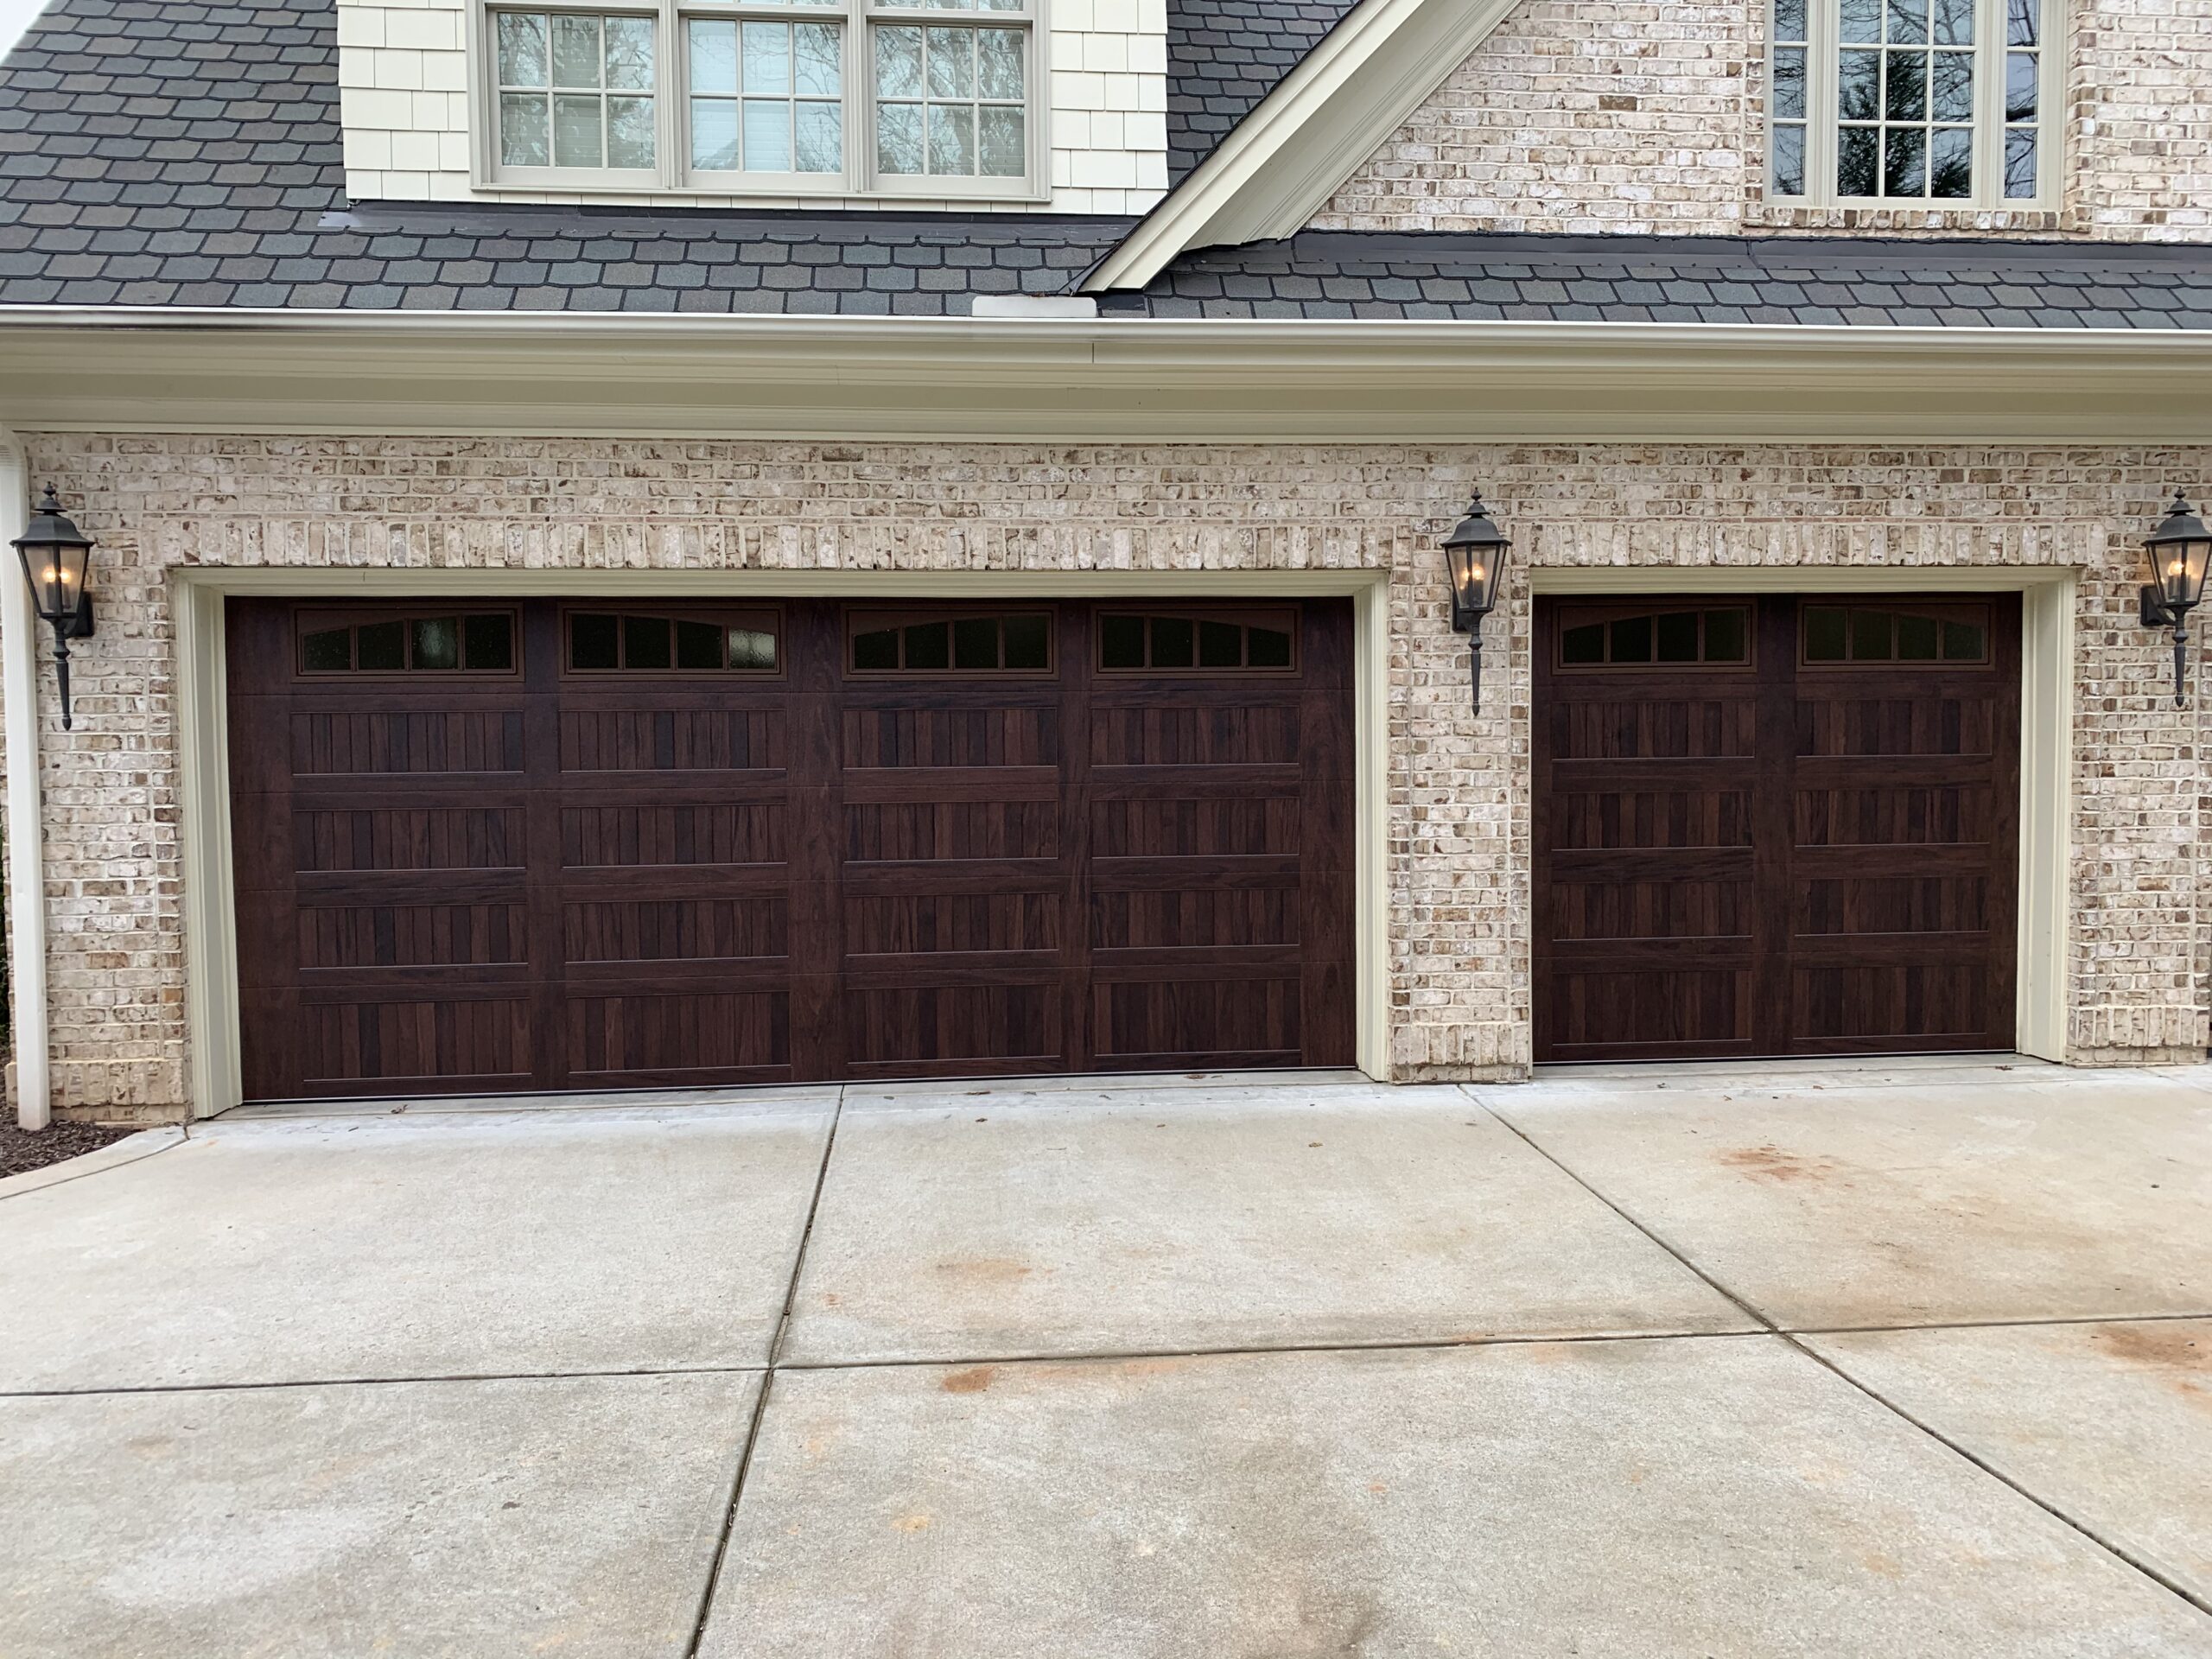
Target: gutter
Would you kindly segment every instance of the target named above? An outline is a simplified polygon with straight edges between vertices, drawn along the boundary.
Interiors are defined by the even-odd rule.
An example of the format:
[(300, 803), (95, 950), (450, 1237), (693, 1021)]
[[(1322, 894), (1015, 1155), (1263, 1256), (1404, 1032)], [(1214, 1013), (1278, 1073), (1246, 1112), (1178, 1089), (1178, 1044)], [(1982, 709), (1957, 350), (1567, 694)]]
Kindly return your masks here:
[(1084, 315), (1081, 300), (1060, 300), (1045, 315), (893, 318), (0, 306), (0, 410), (21, 429), (716, 437), (1052, 442), (2057, 441), (2081, 443), (2212, 443), (2212, 330), (2053, 329), (1468, 319), (1278, 320)]

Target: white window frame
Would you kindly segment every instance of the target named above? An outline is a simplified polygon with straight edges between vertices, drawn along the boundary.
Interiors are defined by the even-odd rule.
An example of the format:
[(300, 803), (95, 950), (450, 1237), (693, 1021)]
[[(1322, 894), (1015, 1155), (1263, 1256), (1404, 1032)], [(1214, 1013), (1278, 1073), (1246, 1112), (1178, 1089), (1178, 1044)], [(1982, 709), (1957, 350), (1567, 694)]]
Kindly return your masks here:
[[(1050, 198), (1046, 0), (1023, 0), (1020, 10), (957, 10), (867, 0), (470, 0), (468, 16), (472, 153), (477, 188), (547, 194), (690, 194), (715, 197), (867, 199), (1040, 203)], [(651, 169), (510, 167), (501, 163), (496, 16), (503, 11), (645, 17), (654, 21), (655, 167)], [(694, 168), (690, 164), (689, 54), (683, 30), (686, 21), (704, 18), (737, 22), (836, 22), (845, 35), (842, 60), (844, 168), (838, 173), (764, 173)], [(1023, 175), (892, 175), (876, 171), (874, 27), (885, 24), (926, 27), (1014, 28), (1023, 31), (1026, 168)]]
[(1766, 16), (1768, 76), (1764, 114), (1764, 200), (1771, 207), (1967, 213), (2054, 211), (2060, 205), (2065, 145), (2063, 99), (2066, 79), (2069, 0), (2042, 0), (2044, 12), (2038, 52), (2037, 194), (2031, 197), (2007, 197), (2004, 189), (2006, 0), (1975, 0), (1974, 40), (1974, 192), (1966, 197), (1856, 196), (1840, 194), (1835, 182), (1841, 118), (1838, 112), (1840, 75), (1840, 0), (1808, 0), (1804, 194), (1780, 194), (1774, 179), (1776, 7), (1770, 0)]

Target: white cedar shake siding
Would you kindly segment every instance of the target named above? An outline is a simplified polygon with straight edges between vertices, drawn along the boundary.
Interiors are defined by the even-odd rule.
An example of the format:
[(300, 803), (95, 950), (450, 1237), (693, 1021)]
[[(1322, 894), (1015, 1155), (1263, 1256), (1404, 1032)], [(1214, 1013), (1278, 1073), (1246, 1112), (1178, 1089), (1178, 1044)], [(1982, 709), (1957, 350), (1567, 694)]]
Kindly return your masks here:
[[(2201, 1058), (2207, 1039), (2209, 803), (2201, 772), (2205, 676), (2182, 709), (2173, 708), (2162, 644), (2135, 621), (2139, 539), (2174, 480), (2212, 477), (2212, 451), (2032, 448), (1636, 446), (1088, 446), (29, 434), (31, 476), (52, 480), (99, 539), (99, 637), (76, 658), (76, 729), (62, 733), (47, 671), (41, 700), (55, 1097), (62, 1111), (181, 1116), (187, 1106), (175, 648), (168, 572), (180, 565), (671, 569), (1277, 569), (1374, 567), (1389, 570), (1389, 1070), (1395, 1080), (1510, 1078), (1529, 1058), (1529, 564), (1669, 567), (2082, 567), (2076, 620), (2068, 1058), (2142, 1064)], [(1465, 643), (1450, 631), (1434, 542), (1476, 478), (1517, 542), (1510, 594), (1489, 624), (1483, 714), (1469, 713)]]
[(2069, 0), (2066, 32), (2053, 38), (2065, 54), (2063, 200), (2056, 211), (1810, 207), (1764, 200), (1766, 0), (1525, 1), (1336, 192), (1311, 225), (1316, 230), (1732, 233), (1835, 231), (1886, 236), (1989, 233), (2175, 241), (2212, 240), (2212, 0), (2134, 0), (2120, 5)]
[[(468, 7), (482, 0), (417, 0), (416, 4), (337, 0), (339, 68), (347, 194), (356, 200), (470, 200), (482, 194), (506, 200), (575, 201), (578, 195), (545, 190), (476, 190), (471, 168)], [(1005, 210), (1119, 214), (1147, 212), (1164, 194), (1167, 181), (1166, 0), (1043, 0), (1039, 60), (1045, 79), (1039, 108), (1050, 123), (1049, 201), (1004, 204)], [(874, 204), (845, 197), (736, 198), (710, 193), (594, 192), (589, 200), (610, 203), (841, 207)], [(993, 211), (992, 204), (900, 198), (898, 206), (915, 210), (957, 205), (963, 212)]]

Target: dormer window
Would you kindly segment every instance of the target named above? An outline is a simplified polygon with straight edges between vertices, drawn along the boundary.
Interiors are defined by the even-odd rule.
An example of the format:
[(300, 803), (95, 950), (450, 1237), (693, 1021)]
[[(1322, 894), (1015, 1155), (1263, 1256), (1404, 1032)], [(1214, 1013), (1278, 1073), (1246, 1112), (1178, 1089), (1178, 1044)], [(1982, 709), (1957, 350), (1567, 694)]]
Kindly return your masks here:
[(2038, 208), (2056, 200), (2060, 53), (2052, 48), (2063, 0), (1771, 0), (1767, 195), (1819, 206)]
[(884, 194), (949, 199), (1028, 199), (1041, 194), (1037, 0), (932, 0), (927, 4), (883, 4), (870, 0), (737, 0), (732, 4), (664, 0), (657, 7), (622, 12), (554, 6), (493, 6), (485, 12), (481, 147), (486, 183), (560, 190), (674, 188), (724, 195)]

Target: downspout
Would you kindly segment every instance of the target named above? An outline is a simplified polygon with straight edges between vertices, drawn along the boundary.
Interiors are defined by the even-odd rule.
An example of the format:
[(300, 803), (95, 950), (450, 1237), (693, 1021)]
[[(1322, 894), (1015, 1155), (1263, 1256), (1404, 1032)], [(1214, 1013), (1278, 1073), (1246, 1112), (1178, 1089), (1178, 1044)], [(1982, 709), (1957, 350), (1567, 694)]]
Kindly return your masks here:
[[(28, 1130), (43, 1129), (51, 1121), (51, 1090), (38, 712), (38, 636), (26, 586), (12, 569), (0, 567), (0, 736), (4, 734), (10, 966), (18, 1126)], [(0, 543), (22, 535), (27, 522), (29, 488), (23, 449), (13, 435), (0, 428)]]

